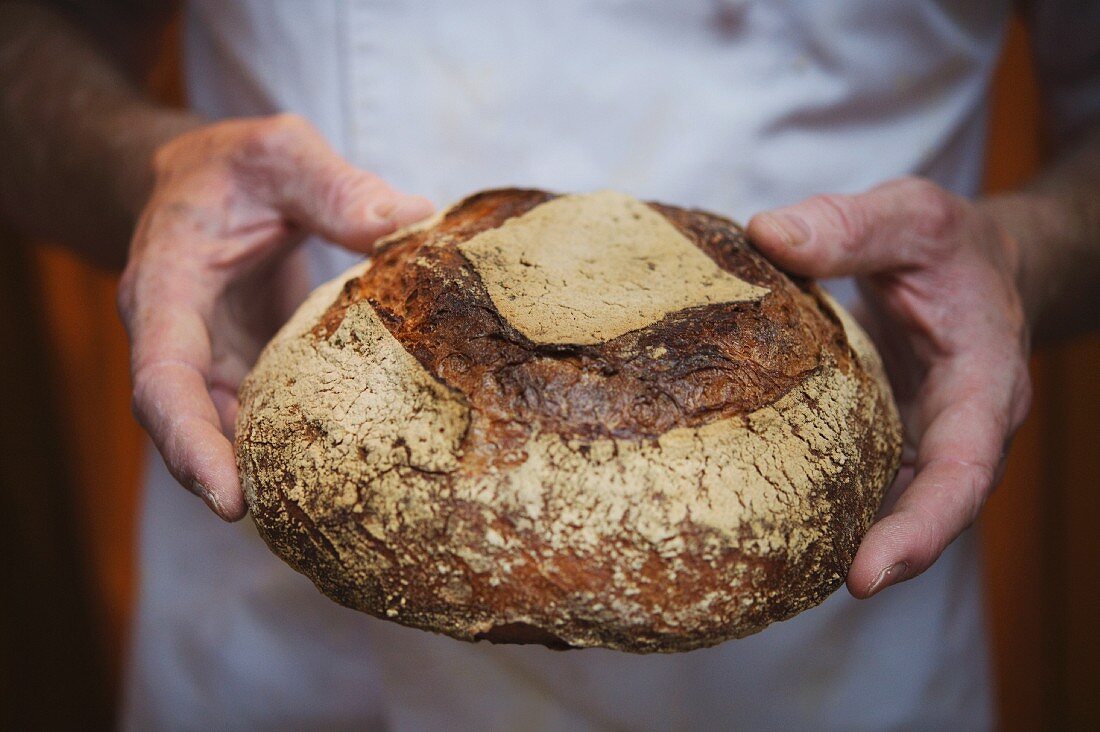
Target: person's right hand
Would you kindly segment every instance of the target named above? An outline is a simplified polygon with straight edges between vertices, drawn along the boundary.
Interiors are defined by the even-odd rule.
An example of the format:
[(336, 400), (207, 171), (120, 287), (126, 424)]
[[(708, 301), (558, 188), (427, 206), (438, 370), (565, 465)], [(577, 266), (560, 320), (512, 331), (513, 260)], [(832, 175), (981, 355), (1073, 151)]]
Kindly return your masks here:
[(374, 175), (350, 165), (335, 153), (312, 126), (294, 115), (279, 116), (227, 121), (199, 127), (166, 143), (154, 155), (154, 189), (138, 223), (119, 290), (119, 310), (130, 337), (134, 413), (155, 442), (174, 478), (204, 500), (224, 520), (238, 520), (246, 514), (231, 441), (237, 406), (237, 388), (263, 346), (306, 290), (299, 277), (298, 288), (286, 281), (290, 253), (305, 234), (314, 233), (353, 250), (368, 252), (376, 239), (430, 214), (432, 206), (425, 198), (400, 194)]

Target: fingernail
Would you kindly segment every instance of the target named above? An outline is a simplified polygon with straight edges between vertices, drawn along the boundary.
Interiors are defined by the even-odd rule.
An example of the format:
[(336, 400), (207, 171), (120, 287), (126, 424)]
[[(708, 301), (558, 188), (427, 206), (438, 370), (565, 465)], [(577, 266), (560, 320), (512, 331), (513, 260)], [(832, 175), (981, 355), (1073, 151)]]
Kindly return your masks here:
[(903, 561), (894, 564), (884, 569), (868, 587), (868, 597), (872, 596), (881, 590), (898, 582), (903, 579), (909, 567), (908, 562)]
[(792, 214), (769, 214), (766, 219), (769, 224), (787, 246), (794, 247), (804, 244), (809, 240), (811, 233), (809, 225), (802, 217)]
[(200, 482), (197, 479), (192, 482), (191, 490), (195, 493), (207, 503), (213, 511), (220, 516), (224, 516), (221, 504), (213, 492), (208, 489)]
[(397, 225), (404, 225), (419, 220), (430, 214), (433, 208), (429, 200), (419, 196), (404, 196), (397, 201), (390, 203), (385, 214), (387, 219)]

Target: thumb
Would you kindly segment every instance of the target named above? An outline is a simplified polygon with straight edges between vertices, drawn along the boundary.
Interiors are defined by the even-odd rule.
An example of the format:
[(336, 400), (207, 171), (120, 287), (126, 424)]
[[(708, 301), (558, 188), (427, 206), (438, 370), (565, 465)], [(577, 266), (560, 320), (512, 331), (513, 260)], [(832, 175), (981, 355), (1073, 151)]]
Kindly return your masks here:
[(924, 179), (906, 178), (884, 184), (859, 195), (818, 195), (793, 205), (757, 214), (749, 222), (747, 234), (757, 247), (779, 266), (797, 274), (819, 278), (868, 274), (916, 266), (924, 262), (958, 217), (959, 201), (951, 194)]
[(400, 193), (376, 175), (351, 165), (334, 153), (328, 160), (316, 160), (300, 169), (297, 184), (291, 187), (280, 208), (291, 221), (336, 243), (351, 249), (368, 252), (377, 239), (424, 218), (432, 213), (434, 207), (427, 198)]
[(368, 251), (375, 240), (431, 214), (433, 207), (428, 199), (399, 192), (378, 176), (351, 164), (330, 147), (321, 134), (305, 120), (294, 115), (280, 115), (267, 122), (274, 129), (269, 132), (263, 162), (263, 173), (270, 178), (265, 185), (272, 204), (291, 222), (309, 231), (318, 233), (333, 242), (355, 250)]

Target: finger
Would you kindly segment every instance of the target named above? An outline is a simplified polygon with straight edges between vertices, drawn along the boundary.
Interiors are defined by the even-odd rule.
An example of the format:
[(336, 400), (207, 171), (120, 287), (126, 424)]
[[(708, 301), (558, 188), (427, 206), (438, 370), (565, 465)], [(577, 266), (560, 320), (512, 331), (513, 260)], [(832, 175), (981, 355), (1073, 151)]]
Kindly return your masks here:
[(973, 523), (999, 476), (1007, 443), (1015, 426), (1012, 421), (1012, 388), (1009, 384), (984, 386), (960, 375), (969, 371), (964, 363), (945, 363), (938, 366), (942, 371), (929, 377), (955, 380), (925, 400), (933, 406), (931, 419), (923, 429), (918, 451), (915, 477), (889, 513), (873, 525), (862, 542), (848, 574), (847, 582), (850, 592), (857, 597), (868, 597), (895, 583), (918, 576), (930, 566), (954, 539)]
[(763, 253), (783, 268), (798, 274), (820, 278), (878, 273), (915, 266), (934, 258), (959, 218), (961, 204), (954, 196), (926, 181), (911, 178), (886, 183), (860, 195), (825, 195), (813, 197), (793, 205), (758, 214), (750, 220), (747, 231), (750, 238)]
[(220, 430), (230, 440), (234, 439), (236, 418), (239, 410), (239, 402), (236, 391), (224, 385), (215, 385), (210, 387), (209, 393), (219, 419)]
[(358, 251), (369, 251), (376, 240), (430, 215), (434, 209), (431, 202), (420, 196), (411, 196), (398, 192), (377, 176), (352, 166), (337, 155), (326, 158), (317, 158), (302, 168), (297, 179), (285, 189), (279, 208), (293, 221), (308, 230), (315, 231), (333, 242)]
[[(425, 197), (403, 194), (374, 174), (353, 166), (333, 150), (318, 132), (308, 122), (294, 115), (281, 115), (270, 119), (261, 130), (258, 146), (262, 152), (252, 163), (260, 162), (261, 174), (270, 177), (260, 186), (268, 192), (271, 202), (293, 222), (334, 242), (357, 250), (368, 251), (375, 240), (431, 214), (433, 206)], [(256, 174), (255, 166), (249, 165), (249, 174)]]
[(198, 496), (219, 516), (228, 521), (238, 520), (245, 515), (246, 509), (237, 474), (233, 447), (222, 431), (220, 419), (206, 388), (205, 380), (195, 364), (153, 359), (134, 372), (134, 410), (139, 421), (150, 435), (170, 472), (180, 484)]
[(132, 351), (133, 407), (136, 417), (152, 438), (172, 475), (185, 487), (199, 496), (224, 520), (237, 520), (245, 515), (245, 506), (237, 475), (233, 447), (221, 430), (222, 421), (210, 395), (209, 378), (211, 346), (203, 312), (200, 288), (186, 270), (177, 270), (164, 277), (148, 276), (135, 285), (134, 310), (124, 314), (131, 337)]

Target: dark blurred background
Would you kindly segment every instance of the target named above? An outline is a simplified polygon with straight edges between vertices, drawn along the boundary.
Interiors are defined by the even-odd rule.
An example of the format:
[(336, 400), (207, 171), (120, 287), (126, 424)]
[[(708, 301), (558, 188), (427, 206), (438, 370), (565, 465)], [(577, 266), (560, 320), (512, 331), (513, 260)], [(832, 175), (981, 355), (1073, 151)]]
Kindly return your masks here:
[[(4, 591), (0, 605), (0, 728), (109, 728), (115, 716), (135, 591), (135, 542), (143, 436), (130, 415), (126, 341), (114, 307), (116, 277), (84, 264), (47, 243), (21, 241), (0, 221), (0, 555)], [(1100, 446), (1094, 444), (1100, 435), (1100, 338), (1092, 337), (1040, 351), (1031, 362), (1037, 397), (1030, 417), (1016, 440), (1006, 479), (988, 505), (980, 526), (986, 551), (985, 583), (995, 654), (1002, 729), (1100, 729), (1100, 529)], [(1018, 23), (1013, 26), (996, 81), (986, 182), (989, 190), (1007, 189), (1029, 178), (1042, 158), (1038, 106), (1025, 31)], [(148, 80), (150, 91), (162, 100), (179, 104), (178, 28), (173, 27), (161, 42), (162, 58)]]

